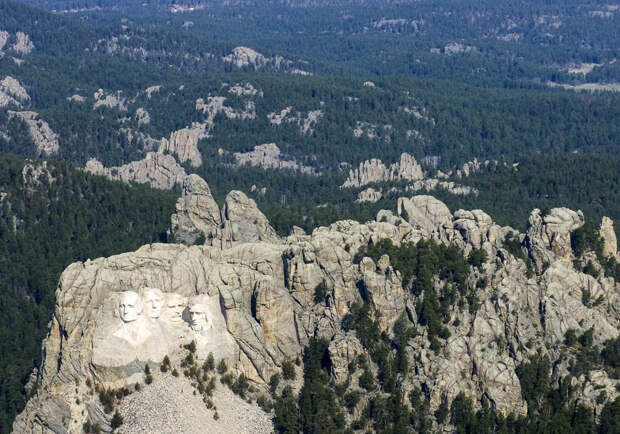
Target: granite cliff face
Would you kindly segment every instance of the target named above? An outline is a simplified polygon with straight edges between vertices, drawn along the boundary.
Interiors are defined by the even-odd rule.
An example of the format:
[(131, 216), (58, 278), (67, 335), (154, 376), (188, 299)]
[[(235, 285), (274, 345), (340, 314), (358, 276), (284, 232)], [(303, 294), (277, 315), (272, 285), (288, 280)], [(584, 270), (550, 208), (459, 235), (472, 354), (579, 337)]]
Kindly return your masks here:
[[(171, 230), (177, 240), (192, 244), (202, 235), (206, 245), (151, 244), (134, 252), (72, 264), (62, 273), (56, 295), (56, 311), (43, 347), (43, 362), (28, 406), (13, 424), (15, 433), (78, 433), (86, 420), (96, 421), (108, 432), (111, 420), (86, 384), (110, 387), (132, 384), (142, 376), (145, 362), (157, 367), (166, 352), (174, 364), (182, 360), (179, 345), (195, 339), (199, 361), (210, 351), (226, 361), (235, 375), (243, 373), (253, 386), (263, 391), (272, 374), (279, 372), (284, 362), (299, 357), (311, 337), (323, 337), (329, 341), (330, 374), (337, 383), (347, 379), (349, 363), (366, 351), (354, 333), (343, 330), (343, 319), (357, 301), (366, 304), (384, 332), (392, 335), (394, 322), (403, 317), (413, 324), (418, 323), (415, 305), (419, 297), (404, 289), (403, 275), (392, 267), (390, 256), (354, 258), (359, 249), (388, 238), (396, 245), (428, 239), (444, 244), (454, 244), (466, 253), (482, 248), (489, 258), (466, 279), (473, 288), (481, 278), (489, 283), (477, 288), (478, 309), (450, 310), (449, 333), (438, 352), (430, 348), (426, 326), (405, 347), (412, 365), (399, 386), (405, 393), (418, 386), (427, 392), (432, 410), (463, 391), (477, 402), (483, 400), (499, 412), (525, 414), (526, 408), (515, 366), (539, 352), (553, 360), (553, 375), (567, 375), (569, 364), (563, 337), (570, 328), (581, 334), (592, 327), (595, 345), (617, 336), (620, 323), (620, 287), (611, 277), (593, 277), (573, 269), (569, 232), (584, 223), (581, 213), (556, 208), (544, 217), (534, 209), (527, 234), (495, 224), (483, 210), (458, 210), (453, 213), (441, 202), (427, 195), (399, 199), (396, 213), (380, 210), (375, 221), (363, 223), (348, 220), (315, 229), (310, 235), (297, 230), (284, 239), (277, 236), (253, 201), (240, 192), (231, 192), (220, 211), (205, 181), (193, 174), (184, 181), (183, 197), (179, 199)], [(131, 405), (121, 407), (127, 422), (126, 432), (137, 432), (130, 420), (140, 420), (141, 404), (162, 432), (172, 432), (188, 420), (203, 420), (181, 404), (172, 420), (143, 395), (151, 388), (144, 385), (145, 391), (131, 398)], [(603, 389), (611, 400), (618, 396), (618, 382), (601, 370), (572, 378), (579, 401), (601, 410), (596, 398)], [(155, 377), (155, 381), (177, 405), (192, 390), (189, 380)], [(131, 312), (131, 301), (140, 297), (146, 307), (151, 287), (160, 292), (161, 311)], [(526, 263), (508, 251), (502, 242), (509, 236), (517, 240), (523, 254), (534, 262), (535, 272), (528, 272)], [(109, 339), (123, 339), (112, 356), (99, 358)], [(316, 299), (315, 288), (324, 287), (324, 301)], [(601, 303), (583, 303), (584, 292)], [(268, 432), (268, 425), (258, 425), (254, 432)], [(236, 428), (225, 419), (219, 427)], [(438, 276), (434, 283), (439, 287), (444, 284)], [(230, 408), (242, 403), (227, 401)]]
[(152, 187), (162, 189), (171, 189), (177, 184), (181, 184), (186, 176), (185, 170), (177, 162), (173, 156), (154, 152), (148, 152), (144, 159), (116, 167), (104, 167), (102, 163), (93, 158), (88, 161), (85, 166), (85, 171), (96, 175), (100, 175), (113, 180), (119, 180), (126, 183), (131, 183), (150, 184)]

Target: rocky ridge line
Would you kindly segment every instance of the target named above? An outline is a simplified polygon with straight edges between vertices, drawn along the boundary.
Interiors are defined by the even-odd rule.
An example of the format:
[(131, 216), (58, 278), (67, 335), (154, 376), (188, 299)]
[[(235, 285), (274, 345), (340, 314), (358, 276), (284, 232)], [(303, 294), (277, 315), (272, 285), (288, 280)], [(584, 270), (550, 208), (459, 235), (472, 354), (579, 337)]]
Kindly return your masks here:
[[(567, 376), (570, 358), (562, 358), (566, 331), (581, 334), (592, 328), (594, 345), (617, 337), (620, 324), (620, 285), (602, 272), (597, 278), (574, 269), (569, 234), (583, 223), (582, 213), (558, 207), (541, 217), (539, 210), (533, 210), (526, 233), (498, 225), (482, 210), (458, 210), (453, 213), (441, 202), (429, 195), (398, 199), (397, 213), (382, 209), (374, 221), (363, 223), (347, 220), (316, 229), (308, 235), (297, 229), (287, 238), (277, 238), (254, 203), (238, 191), (230, 193), (222, 210), (218, 210), (205, 181), (194, 175), (188, 177), (172, 223), (183, 221), (189, 234), (204, 235), (205, 245), (151, 244), (129, 253), (72, 264), (63, 273), (58, 286), (56, 311), (44, 347), (44, 359), (36, 383), (36, 391), (14, 425), (14, 432), (74, 432), (68, 427), (79, 426), (89, 417), (105, 426), (110, 423), (97, 399), (80, 390), (86, 379), (102, 386), (123, 384), (127, 377), (123, 370), (109, 370), (92, 364), (92, 339), (100, 306), (106, 299), (119, 291), (147, 286), (187, 296), (204, 294), (219, 300), (222, 320), (238, 351), (228, 363), (234, 374), (244, 374), (256, 388), (264, 389), (272, 374), (278, 372), (284, 360), (298, 358), (312, 336), (328, 339), (330, 375), (335, 382), (347, 378), (348, 364), (366, 351), (353, 333), (342, 330), (342, 321), (354, 303), (367, 303), (381, 330), (391, 336), (395, 320), (402, 316), (417, 325), (416, 296), (404, 289), (401, 273), (395, 270), (386, 254), (376, 262), (369, 257), (353, 258), (360, 248), (389, 238), (395, 246), (424, 239), (458, 246), (466, 255), (474, 249), (484, 249), (488, 259), (467, 278), (472, 288), (484, 277), (488, 285), (477, 288), (478, 309), (452, 310), (446, 326), (450, 332), (438, 351), (431, 350), (425, 326), (405, 347), (414, 375), (406, 375), (399, 386), (405, 395), (416, 386), (428, 392), (431, 411), (463, 392), (479, 404), (483, 399), (498, 412), (524, 414), (526, 409), (515, 367), (539, 352), (553, 360), (553, 376)], [(599, 369), (571, 379), (577, 400), (599, 411), (603, 405), (596, 399), (603, 389), (610, 400), (618, 396), (618, 381)], [(534, 262), (531, 275), (524, 260), (507, 251), (503, 243), (509, 237), (517, 240), (521, 252)], [(329, 303), (316, 303), (314, 288), (324, 284)], [(583, 304), (584, 292), (601, 303)], [(361, 411), (368, 398), (363, 397), (356, 411)], [(180, 418), (191, 418), (191, 414), (179, 413)], [(173, 430), (175, 425), (162, 427), (163, 431)], [(182, 233), (178, 223), (175, 238)]]

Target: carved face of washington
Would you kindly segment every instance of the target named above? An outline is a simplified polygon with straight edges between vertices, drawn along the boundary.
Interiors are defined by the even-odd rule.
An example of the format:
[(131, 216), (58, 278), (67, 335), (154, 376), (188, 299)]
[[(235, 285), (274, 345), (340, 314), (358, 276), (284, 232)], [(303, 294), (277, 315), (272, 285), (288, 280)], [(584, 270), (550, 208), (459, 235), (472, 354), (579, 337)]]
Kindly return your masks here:
[(142, 289), (142, 296), (144, 307), (145, 314), (149, 317), (154, 318), (159, 318), (162, 312), (164, 298), (162, 293), (159, 289), (155, 288), (147, 288)]
[(119, 299), (119, 311), (121, 320), (125, 322), (125, 323), (135, 321), (140, 315), (142, 311), (142, 305), (139, 294), (133, 291), (126, 291), (121, 293)]
[(169, 317), (169, 321), (173, 323), (179, 323), (183, 322), (182, 315), (186, 305), (185, 302), (185, 298), (178, 294), (174, 293), (167, 294), (167, 304), (166, 302)]
[(201, 303), (192, 303), (189, 308), (190, 318), (190, 325), (192, 329), (196, 332), (200, 332), (208, 328), (208, 324), (207, 311), (205, 306)]

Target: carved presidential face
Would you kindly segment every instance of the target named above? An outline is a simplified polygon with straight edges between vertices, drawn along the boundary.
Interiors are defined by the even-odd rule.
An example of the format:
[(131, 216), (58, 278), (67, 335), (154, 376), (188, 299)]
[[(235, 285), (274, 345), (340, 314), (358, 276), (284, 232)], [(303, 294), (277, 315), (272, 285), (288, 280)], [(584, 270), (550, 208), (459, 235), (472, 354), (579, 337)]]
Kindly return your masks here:
[(196, 303), (191, 305), (189, 309), (190, 317), (190, 326), (194, 331), (199, 332), (207, 329), (208, 325), (208, 321), (206, 309), (204, 305), (200, 303)]
[(119, 311), (121, 320), (127, 323), (134, 321), (139, 317), (142, 311), (142, 306), (139, 294), (133, 291), (127, 291), (122, 293), (119, 298)]
[(185, 298), (178, 294), (172, 293), (168, 294), (166, 306), (167, 306), (168, 313), (170, 322), (179, 323), (183, 321), (182, 316), (183, 312), (185, 308), (186, 304)]
[(162, 293), (159, 289), (155, 288), (144, 288), (142, 292), (142, 298), (144, 307), (144, 311), (147, 316), (153, 318), (159, 318), (162, 312), (164, 302), (164, 298)]

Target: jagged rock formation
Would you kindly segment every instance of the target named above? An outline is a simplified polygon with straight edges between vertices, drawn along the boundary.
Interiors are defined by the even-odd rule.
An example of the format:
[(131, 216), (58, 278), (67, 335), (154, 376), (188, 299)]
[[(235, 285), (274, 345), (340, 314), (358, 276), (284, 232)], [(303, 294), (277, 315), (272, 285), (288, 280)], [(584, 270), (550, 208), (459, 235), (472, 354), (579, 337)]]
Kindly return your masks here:
[(614, 230), (613, 221), (607, 217), (603, 217), (602, 220), (600, 230), (600, 235), (603, 240), (603, 256), (616, 256), (618, 252), (616, 235)]
[(400, 161), (386, 167), (382, 161), (378, 159), (372, 159), (360, 163), (359, 168), (350, 170), (349, 175), (342, 187), (361, 187), (373, 182), (396, 181), (406, 180), (409, 181), (422, 180), (424, 176), (421, 166), (417, 163), (414, 157), (404, 152), (401, 156)]
[[(617, 337), (620, 324), (620, 286), (602, 273), (598, 278), (573, 270), (571, 252), (566, 249), (566, 233), (582, 223), (581, 213), (555, 208), (544, 218), (534, 209), (527, 235), (496, 224), (481, 210), (451, 212), (443, 203), (427, 195), (399, 199), (397, 215), (388, 210), (379, 211), (376, 220), (362, 224), (348, 220), (315, 229), (309, 236), (298, 230), (285, 239), (277, 238), (254, 203), (239, 192), (231, 192), (220, 215), (220, 243), (203, 246), (151, 244), (129, 253), (70, 265), (62, 275), (58, 286), (56, 311), (44, 347), (44, 357), (35, 392), (14, 425), (15, 432), (74, 432), (88, 419), (109, 427), (109, 417), (104, 414), (97, 399), (88, 393), (85, 379), (102, 386), (127, 384), (136, 373), (140, 374), (146, 355), (138, 355), (134, 363), (120, 369), (93, 364), (93, 347), (102, 315), (112, 321), (110, 305), (130, 291), (158, 287), (169, 300), (161, 316), (189, 305), (191, 330), (180, 320), (182, 341), (205, 327), (193, 315), (202, 311), (186, 299), (199, 295), (213, 301), (219, 309), (210, 307), (215, 330), (233, 340), (229, 347), (228, 364), (234, 373), (243, 373), (260, 390), (286, 359), (298, 358), (311, 336), (323, 337), (329, 341), (329, 364), (334, 382), (347, 378), (349, 364), (359, 354), (368, 354), (355, 334), (342, 330), (342, 321), (354, 302), (365, 302), (384, 333), (391, 335), (394, 322), (400, 317), (417, 324), (417, 296), (404, 289), (403, 275), (394, 269), (387, 254), (374, 261), (369, 257), (353, 260), (360, 248), (387, 238), (396, 245), (426, 239), (457, 246), (467, 253), (477, 247), (486, 250), (489, 259), (466, 278), (473, 288), (482, 277), (489, 283), (476, 289), (477, 309), (451, 308), (446, 326), (450, 332), (435, 352), (427, 338), (427, 328), (419, 325), (419, 333), (408, 341), (406, 352), (412, 366), (398, 387), (405, 395), (416, 386), (427, 392), (432, 411), (445, 399), (448, 403), (461, 391), (479, 401), (483, 400), (502, 414), (526, 412), (515, 367), (539, 352), (553, 360), (553, 376), (566, 375), (570, 357), (565, 357), (564, 334), (571, 328), (579, 334), (594, 326), (594, 344)], [(178, 206), (176, 221), (195, 219), (194, 228), (205, 222), (203, 233), (218, 225), (217, 214), (205, 182), (191, 176), (185, 183), (185, 194)], [(572, 378), (576, 399), (601, 411), (596, 391), (604, 390), (612, 401), (618, 394), (618, 380), (611, 379), (604, 370)], [(548, 266), (529, 277), (525, 263), (503, 247), (503, 239), (513, 233), (529, 256), (549, 260)], [(323, 285), (327, 302), (316, 302), (315, 287)], [(160, 385), (174, 395), (191, 389), (188, 381), (185, 388)], [(602, 302), (584, 305), (582, 297), (586, 291)], [(121, 411), (133, 411), (141, 405), (137, 395), (130, 408)], [(198, 417), (178, 406), (182, 418)], [(174, 364), (183, 356), (170, 349)], [(120, 315), (131, 322), (131, 310)], [(363, 396), (358, 408), (365, 406), (368, 398)], [(161, 430), (173, 430), (174, 426), (161, 426)]]
[(37, 112), (29, 111), (18, 112), (10, 111), (8, 113), (10, 117), (18, 117), (26, 123), (30, 135), (39, 153), (39, 154), (50, 155), (57, 153), (59, 149), (59, 144), (58, 135), (52, 130), (47, 122), (38, 118), (39, 114)]
[(27, 92), (18, 80), (10, 76), (6, 76), (0, 83), (0, 107), (5, 107), (9, 105), (13, 105), (17, 107), (22, 107), (23, 104), (30, 100), (30, 97)]
[(6, 31), (2, 30), (1, 32), (0, 30), (0, 57), (4, 55), (4, 52), (2, 51), (7, 43), (10, 36), (10, 34)]
[(234, 94), (238, 96), (257, 96), (262, 97), (264, 94), (262, 90), (258, 89), (250, 82), (246, 82), (245, 84), (237, 83), (230, 87), (228, 92)]
[(316, 174), (315, 168), (305, 166), (293, 159), (284, 159), (278, 146), (274, 143), (259, 145), (254, 147), (253, 151), (242, 153), (237, 152), (233, 154), (236, 166), (240, 166), (248, 164), (252, 166), (258, 166), (270, 169), (284, 169), (298, 171), (310, 174)]
[(552, 263), (556, 259), (570, 259), (572, 254), (570, 233), (584, 224), (585, 219), (581, 211), (576, 212), (566, 208), (553, 208), (547, 215), (541, 216), (540, 210), (534, 209), (530, 215), (528, 221), (528, 228), (525, 242), (528, 247), (529, 253), (537, 270), (541, 270), (547, 265)]
[(102, 163), (93, 158), (87, 162), (84, 170), (95, 175), (105, 176), (109, 179), (115, 180), (119, 180), (126, 183), (150, 184), (152, 187), (162, 189), (172, 189), (176, 184), (180, 185), (186, 177), (186, 172), (177, 162), (173, 156), (149, 151), (143, 160), (136, 161), (117, 167), (104, 167)]
[[(31, 40), (29, 35), (19, 31), (14, 35), (14, 43), (10, 47), (11, 50), (17, 54), (21, 55), (25, 55), (30, 54), (35, 47)], [(11, 36), (9, 32), (2, 30), (0, 32), (0, 57), (3, 57), (5, 53), (3, 51), (7, 45)]]
[(228, 247), (234, 244), (263, 241), (274, 242), (280, 240), (264, 215), (257, 207), (255, 202), (240, 191), (231, 191), (226, 198), (221, 212), (212, 196), (207, 183), (197, 175), (190, 175), (184, 180), (182, 197), (176, 203), (176, 213), (171, 216), (171, 233), (176, 241), (191, 245), (201, 238), (208, 245)]
[(382, 194), (381, 191), (378, 191), (372, 188), (368, 188), (358, 193), (358, 196), (356, 202), (362, 203), (363, 202), (369, 202), (374, 203), (378, 201), (382, 198)]
[(190, 127), (181, 129), (171, 133), (169, 139), (162, 138), (160, 146), (158, 150), (159, 153), (167, 153), (176, 154), (179, 162), (189, 162), (192, 166), (197, 167), (202, 166), (202, 157), (198, 149), (198, 144), (199, 140), (207, 136), (206, 131), (203, 125), (193, 125)]
[(301, 134), (312, 134), (314, 131), (313, 127), (323, 115), (322, 110), (314, 110), (308, 111), (306, 115), (300, 112), (297, 112), (292, 115), (293, 106), (288, 106), (280, 111), (279, 113), (273, 112), (269, 113), (267, 116), (272, 125), (280, 125), (283, 123), (295, 123), (299, 126)]
[(29, 35), (18, 31), (15, 36), (16, 37), (16, 41), (13, 46), (12, 49), (16, 52), (20, 54), (25, 55), (30, 54), (35, 47), (30, 39)]
[(95, 101), (93, 105), (93, 109), (103, 106), (121, 111), (128, 111), (127, 102), (128, 104), (127, 98), (123, 96), (123, 91), (118, 91), (114, 93), (106, 93), (103, 89), (99, 89), (98, 91), (93, 94)]
[(238, 68), (241, 68), (251, 66), (258, 69), (267, 66), (271, 66), (275, 68), (278, 68), (288, 66), (292, 63), (280, 56), (271, 57), (267, 57), (252, 49), (247, 47), (240, 46), (233, 49), (232, 52), (222, 58), (223, 62), (230, 63)]
[(431, 191), (440, 188), (456, 195), (461, 195), (478, 194), (478, 190), (468, 186), (458, 184), (452, 181), (444, 181), (434, 178), (429, 178), (427, 179), (415, 181), (406, 187), (404, 191), (417, 192), (422, 190)]
[(171, 216), (171, 232), (177, 242), (182, 242), (192, 246), (201, 235), (207, 239), (211, 239), (218, 236), (221, 225), (221, 218), (219, 208), (212, 195), (208, 185), (203, 179), (193, 174), (186, 177), (183, 183), (182, 197), (178, 199), (176, 206), (176, 213)]

